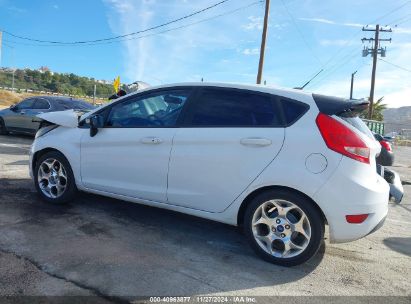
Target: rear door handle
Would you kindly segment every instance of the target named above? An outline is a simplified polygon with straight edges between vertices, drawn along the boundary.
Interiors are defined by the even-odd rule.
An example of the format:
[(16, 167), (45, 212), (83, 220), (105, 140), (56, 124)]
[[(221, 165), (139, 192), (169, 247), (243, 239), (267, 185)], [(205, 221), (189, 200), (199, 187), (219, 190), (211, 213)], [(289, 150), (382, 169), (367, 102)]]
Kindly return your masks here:
[(160, 138), (154, 137), (145, 137), (141, 139), (141, 143), (146, 144), (158, 144), (162, 143), (162, 140)]
[(251, 137), (249, 138), (245, 138), (241, 139), (240, 143), (243, 145), (250, 146), (268, 146), (272, 144), (272, 142), (270, 139), (264, 138), (255, 137)]

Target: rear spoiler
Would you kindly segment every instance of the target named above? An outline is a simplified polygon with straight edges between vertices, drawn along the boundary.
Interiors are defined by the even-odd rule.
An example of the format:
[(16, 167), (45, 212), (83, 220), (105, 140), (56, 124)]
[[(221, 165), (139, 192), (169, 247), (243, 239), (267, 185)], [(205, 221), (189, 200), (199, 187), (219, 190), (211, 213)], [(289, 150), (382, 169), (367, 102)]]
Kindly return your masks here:
[(353, 117), (358, 116), (362, 112), (367, 109), (369, 105), (369, 101), (362, 99), (347, 99), (316, 94), (313, 94), (313, 98), (320, 112), (329, 115), (336, 115), (342, 117)]

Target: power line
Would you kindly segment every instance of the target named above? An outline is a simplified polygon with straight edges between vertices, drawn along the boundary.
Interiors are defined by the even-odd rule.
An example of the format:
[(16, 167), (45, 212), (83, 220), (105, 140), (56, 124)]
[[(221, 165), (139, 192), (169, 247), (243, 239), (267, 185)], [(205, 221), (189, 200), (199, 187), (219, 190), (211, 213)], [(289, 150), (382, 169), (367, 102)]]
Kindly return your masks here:
[(411, 3), (411, 0), (409, 0), (404, 3), (397, 7), (396, 7), (387, 13), (382, 16), (379, 17), (371, 22), (369, 23), (372, 24), (377, 23), (379, 21), (383, 19), (388, 16), (404, 7), (410, 3)]
[(355, 50), (354, 51), (345, 56), (341, 58), (339, 62), (331, 66), (328, 70), (324, 75), (319, 77), (320, 78), (316, 79), (308, 85), (312, 89), (328, 78), (337, 71), (358, 56), (358, 52), (359, 51)]
[(192, 13), (176, 19), (142, 30), (126, 34), (116, 36), (112, 37), (92, 40), (76, 41), (66, 42), (68, 41), (61, 41), (43, 40), (17, 35), (5, 30), (3, 32), (11, 36), (19, 39), (31, 41), (40, 43), (59, 44), (64, 44), (68, 45), (73, 44), (81, 44), (94, 43), (99, 42), (108, 41), (134, 36), (140, 34), (166, 26), (180, 21), (194, 16), (216, 7), (231, 0), (222, 0), (222, 1)]
[(404, 21), (406, 19), (407, 21), (410, 17), (411, 19), (411, 14), (408, 14), (399, 18), (397, 18), (392, 21), (387, 23), (387, 25), (395, 26), (396, 25), (400, 22)]
[(126, 41), (137, 40), (150, 37), (159, 35), (173, 31), (186, 28), (206, 22), (228, 15), (232, 14), (244, 9), (254, 6), (263, 2), (263, 0), (259, 0), (238, 8), (216, 15), (194, 22), (183, 25), (165, 30), (136, 37), (129, 38), (116, 40), (98, 42), (94, 43), (78, 44), (42, 44), (26, 43), (17, 41), (9, 40), (3, 40), (10, 43), (27, 46), (54, 47), (80, 46), (86, 46), (103, 45), (123, 42)]
[(10, 40), (3, 40), (9, 43), (11, 43), (28, 46), (52, 47), (57, 47), (78, 46), (89, 46), (109, 44), (117, 43), (127, 41), (133, 40), (137, 40), (150, 37), (159, 35), (177, 30), (183, 29), (188, 27), (206, 22), (212, 20), (235, 13), (239, 11), (261, 3), (263, 2), (263, 0), (259, 0), (232, 10), (194, 22), (185, 24), (180, 26), (157, 32), (141, 36), (117, 40), (97, 42), (96, 43), (78, 44), (33, 44)]
[(405, 23), (410, 21), (411, 20), (411, 16), (410, 18), (406, 18), (408, 19), (403, 20), (400, 22), (395, 24), (395, 26), (397, 26)]
[(400, 69), (411, 73), (411, 69), (408, 69), (398, 65), (385, 60), (381, 58), (377, 58), (380, 60), (384, 62)]
[(288, 8), (283, 0), (281, 0), (281, 2), (290, 18), (302, 39), (307, 48), (309, 49), (315, 59), (321, 64), (323, 64), (319, 57), (317, 55), (314, 51), (310, 44), (307, 41), (303, 33), (299, 27), (294, 17)]

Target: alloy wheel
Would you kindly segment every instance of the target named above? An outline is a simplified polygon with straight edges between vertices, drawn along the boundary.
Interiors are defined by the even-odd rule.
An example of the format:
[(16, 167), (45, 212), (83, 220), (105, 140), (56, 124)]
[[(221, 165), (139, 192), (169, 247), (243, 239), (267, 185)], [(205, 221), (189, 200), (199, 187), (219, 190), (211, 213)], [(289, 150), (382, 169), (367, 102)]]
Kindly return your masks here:
[(260, 205), (254, 212), (252, 220), (252, 230), (254, 238), (259, 246), (266, 252), (271, 255), (278, 258), (289, 258), (297, 256), (303, 252), (307, 247), (311, 238), (311, 227), (310, 222), (307, 216), (301, 208), (289, 201), (276, 199), (267, 201)]
[(39, 187), (43, 194), (49, 198), (57, 198), (61, 196), (65, 191), (67, 187), (68, 180), (66, 171), (62, 163), (58, 159), (50, 158), (43, 161), (39, 167), (38, 172), (38, 179), (37, 177)]

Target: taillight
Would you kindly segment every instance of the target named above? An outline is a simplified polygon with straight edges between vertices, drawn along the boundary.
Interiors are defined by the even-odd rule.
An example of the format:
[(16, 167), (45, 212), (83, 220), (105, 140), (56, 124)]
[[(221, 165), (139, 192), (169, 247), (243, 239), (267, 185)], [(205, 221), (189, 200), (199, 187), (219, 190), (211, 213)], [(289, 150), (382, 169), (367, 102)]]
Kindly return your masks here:
[(316, 117), (316, 122), (320, 132), (326, 144), (330, 149), (343, 155), (364, 163), (369, 163), (370, 149), (364, 141), (353, 131), (342, 123), (331, 117), (322, 113), (321, 113)]
[(387, 141), (383, 140), (381, 141), (380, 142), (381, 146), (385, 148), (388, 152), (391, 152), (392, 150), (391, 144)]

